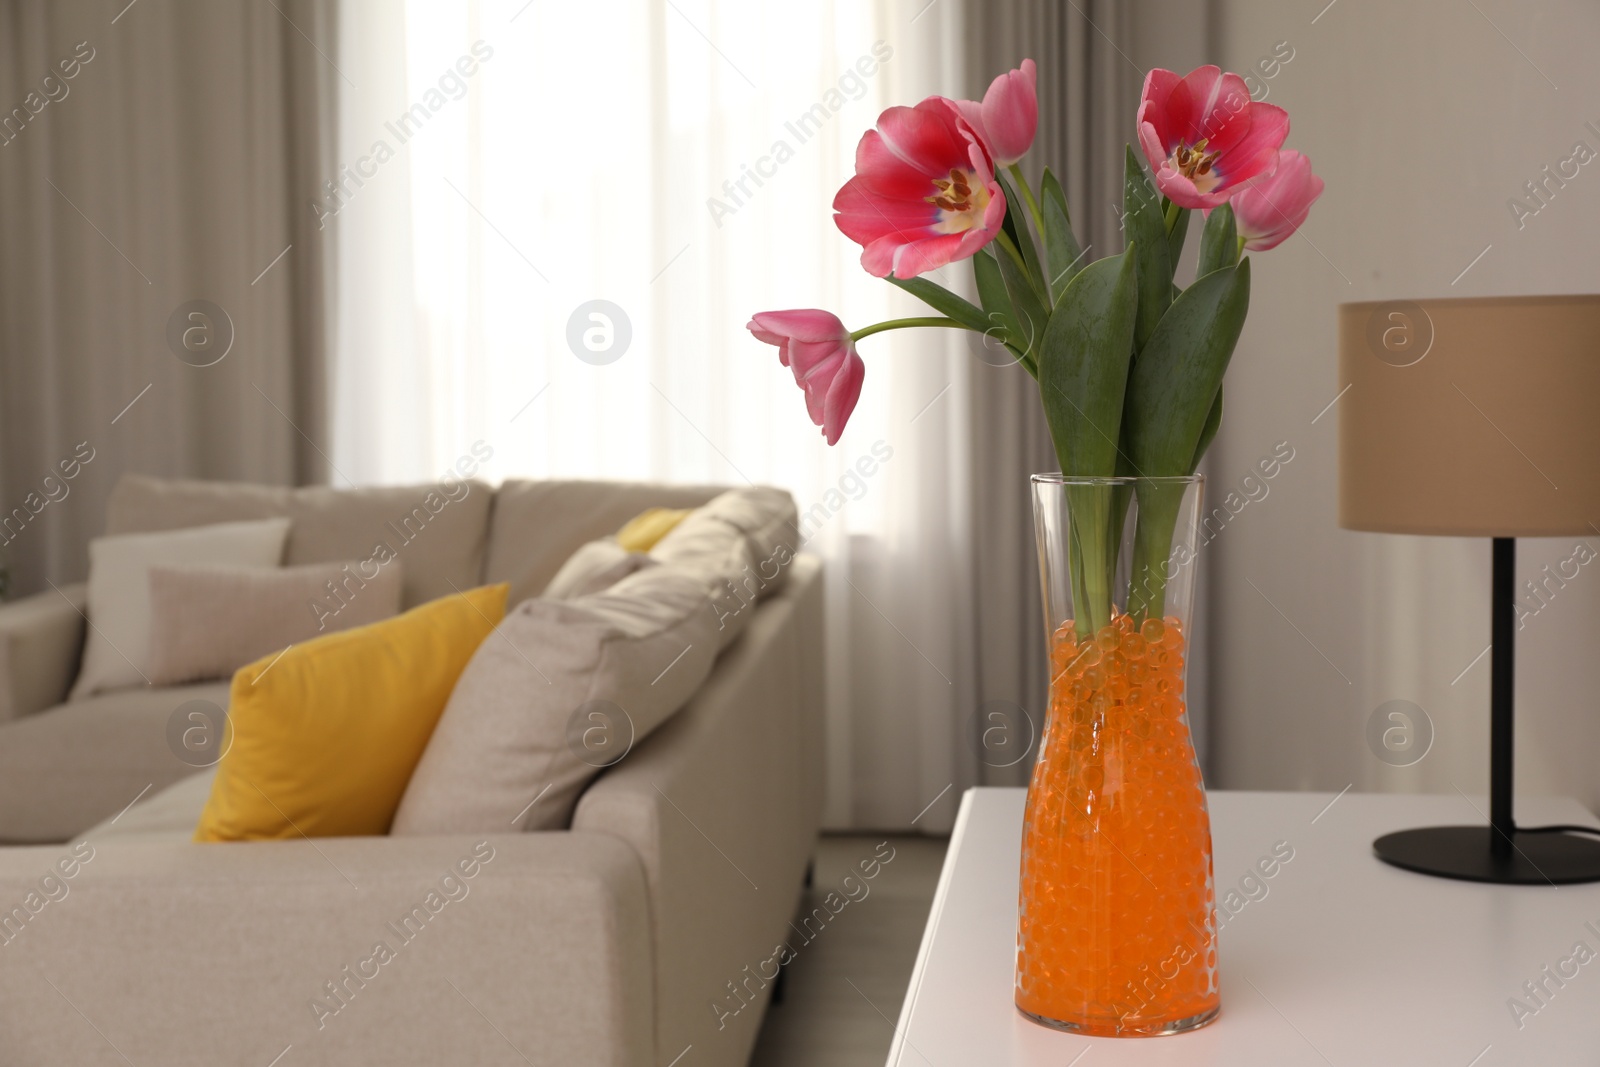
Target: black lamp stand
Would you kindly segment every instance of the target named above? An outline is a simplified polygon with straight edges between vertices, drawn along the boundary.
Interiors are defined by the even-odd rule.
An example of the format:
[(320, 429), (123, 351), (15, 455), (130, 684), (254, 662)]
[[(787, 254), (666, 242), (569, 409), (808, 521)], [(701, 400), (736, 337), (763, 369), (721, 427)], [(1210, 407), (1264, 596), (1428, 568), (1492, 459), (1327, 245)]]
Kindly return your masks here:
[(1415, 872), (1462, 880), (1506, 884), (1568, 884), (1600, 881), (1600, 840), (1564, 831), (1559, 827), (1517, 828), (1513, 816), (1513, 763), (1514, 741), (1513, 691), (1515, 616), (1515, 538), (1493, 539), (1492, 600), (1490, 802), (1490, 825), (1429, 827), (1388, 833), (1374, 841), (1374, 851), (1383, 862)]

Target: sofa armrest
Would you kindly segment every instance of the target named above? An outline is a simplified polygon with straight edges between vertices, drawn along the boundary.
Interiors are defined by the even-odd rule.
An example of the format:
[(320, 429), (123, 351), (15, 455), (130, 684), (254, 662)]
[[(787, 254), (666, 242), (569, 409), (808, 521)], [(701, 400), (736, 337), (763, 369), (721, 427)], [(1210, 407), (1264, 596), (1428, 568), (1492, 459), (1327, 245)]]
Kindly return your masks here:
[(86, 627), (83, 611), (87, 602), (86, 584), (76, 583), (0, 605), (0, 722), (10, 721), (64, 702), (77, 669)]
[(747, 1063), (777, 968), (771, 961), (779, 942), (799, 943), (790, 927), (820, 827), (823, 795), (822, 587), (820, 562), (802, 555), (794, 561), (784, 590), (761, 604), (746, 631), (720, 656), (712, 674), (691, 702), (588, 788), (575, 811), (573, 831), (612, 834), (628, 842), (643, 860), (653, 908), (657, 975), (657, 1063), (666, 1064), (692, 1043), (696, 1067), (730, 1067)]
[(628, 846), (610, 836), (557, 832), (480, 837), (346, 838), (202, 845), (180, 840), (86, 841), (73, 847), (0, 848), (0, 1026), (7, 1065), (162, 1063), (170, 1065), (268, 1064), (292, 1044), (294, 1064), (381, 1063), (391, 1065), (522, 1062), (507, 1045), (534, 1063), (631, 1067), (652, 1062), (652, 964), (645, 884), (639, 861)]

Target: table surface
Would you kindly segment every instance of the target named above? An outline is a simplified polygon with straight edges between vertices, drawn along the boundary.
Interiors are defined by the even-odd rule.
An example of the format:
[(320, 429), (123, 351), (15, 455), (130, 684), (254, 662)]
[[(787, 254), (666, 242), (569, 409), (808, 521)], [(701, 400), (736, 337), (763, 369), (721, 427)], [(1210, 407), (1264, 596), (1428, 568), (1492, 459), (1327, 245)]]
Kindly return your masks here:
[[(1484, 823), (1485, 800), (1463, 796), (1210, 792), (1218, 907), (1232, 888), (1235, 911), (1219, 930), (1220, 1018), (1209, 1026), (1185, 1035), (1145, 1039), (1087, 1038), (1046, 1029), (1019, 1015), (1012, 1000), (1023, 789), (985, 789), (965, 793), (890, 1054), (889, 1067), (1110, 1067), (1114, 1065), (1181, 1064), (1185, 1067), (1376, 1067), (1474, 1067), (1600, 1065), (1600, 885), (1499, 887), (1427, 877), (1390, 867), (1373, 857), (1371, 840), (1388, 831), (1421, 826)], [(1595, 818), (1573, 799), (1519, 799), (1519, 822), (1596, 824)], [(1269, 879), (1261, 879), (1255, 865), (1284, 842), (1294, 853)], [(1538, 1002), (1525, 992), (1523, 983), (1544, 981)], [(1531, 1009), (1514, 1017), (1511, 998)]]

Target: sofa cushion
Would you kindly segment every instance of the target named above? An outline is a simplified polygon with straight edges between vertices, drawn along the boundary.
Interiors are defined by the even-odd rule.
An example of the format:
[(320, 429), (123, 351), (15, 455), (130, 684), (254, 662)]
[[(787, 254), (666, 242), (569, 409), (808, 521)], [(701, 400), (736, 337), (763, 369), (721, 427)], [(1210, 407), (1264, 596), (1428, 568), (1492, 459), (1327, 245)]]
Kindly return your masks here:
[(703, 574), (665, 564), (630, 575), (606, 592), (570, 601), (528, 600), (517, 606), (464, 671), (403, 797), (391, 833), (398, 835), (501, 832), (516, 827), (534, 830), (565, 828), (582, 788), (689, 700), (711, 671), (719, 647), (712, 591)]
[(222, 758), (194, 839), (207, 842), (325, 836), (379, 835), (387, 832), (402, 794), (461, 673), (504, 614), (506, 587), (502, 585), (472, 589), (427, 603), (393, 619), (319, 638), (244, 667), (233, 676), (230, 697), (231, 745)]
[(245, 664), (321, 635), (380, 621), (398, 614), (402, 564), (397, 559), (385, 566), (329, 563), (267, 569), (208, 566), (156, 566), (149, 571), (149, 683), (158, 686), (229, 677)]
[(155, 840), (173, 843), (190, 841), (208, 797), (217, 770), (214, 766), (185, 777), (161, 790), (152, 790), (125, 811), (112, 816), (79, 835), (79, 839), (99, 844), (104, 841)]
[(151, 606), (149, 573), (154, 565), (176, 563), (209, 563), (263, 568), (279, 566), (289, 527), (288, 519), (272, 518), (255, 521), (228, 522), (156, 533), (126, 534), (96, 538), (89, 544), (88, 612), (89, 627), (81, 667), (69, 697), (79, 699), (100, 691), (152, 683), (149, 675)]
[(536, 481), (511, 479), (503, 483), (496, 492), (490, 521), (484, 581), (509, 583), (511, 605), (541, 593), (571, 555), (587, 542), (610, 536), (649, 507), (696, 508), (719, 495), (721, 488), (598, 481)]
[(107, 530), (111, 534), (163, 530), (241, 519), (286, 516), (293, 522), (284, 559), (286, 565), (377, 559), (378, 563), (397, 555), (404, 565), (401, 607), (406, 608), (479, 585), (493, 490), (481, 482), (446, 477), (438, 483), (403, 487), (328, 488), (320, 487), (291, 488), (231, 483), (175, 480), (125, 474), (107, 503)]
[(224, 712), (228, 703), (227, 683), (166, 688), (120, 690), (46, 710), (0, 727), (0, 842), (65, 842), (97, 823), (115, 816), (143, 793), (145, 797), (197, 772), (209, 758), (202, 747), (181, 756), (183, 731), (220, 726), (220, 714), (192, 720), (184, 706), (201, 700), (200, 711)]

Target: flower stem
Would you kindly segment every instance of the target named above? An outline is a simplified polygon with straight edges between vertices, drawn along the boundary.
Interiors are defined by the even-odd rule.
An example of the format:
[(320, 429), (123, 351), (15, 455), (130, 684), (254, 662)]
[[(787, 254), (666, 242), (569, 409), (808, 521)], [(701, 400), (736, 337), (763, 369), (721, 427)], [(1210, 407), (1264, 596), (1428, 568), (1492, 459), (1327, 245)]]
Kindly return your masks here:
[(1026, 203), (1029, 212), (1034, 221), (1037, 232), (1041, 235), (1045, 234), (1045, 229), (1042, 215), (1034, 194), (1018, 163), (1008, 165), (1008, 170), (1014, 180)]
[(850, 337), (853, 342), (874, 334), (891, 330), (919, 327), (938, 327), (968, 329), (970, 328), (953, 319), (942, 317), (911, 317), (888, 320), (851, 332)]
[(1180, 213), (1182, 209), (1178, 205), (1167, 199), (1163, 198), (1165, 202), (1164, 219), (1166, 231), (1171, 234), (1175, 227)]

